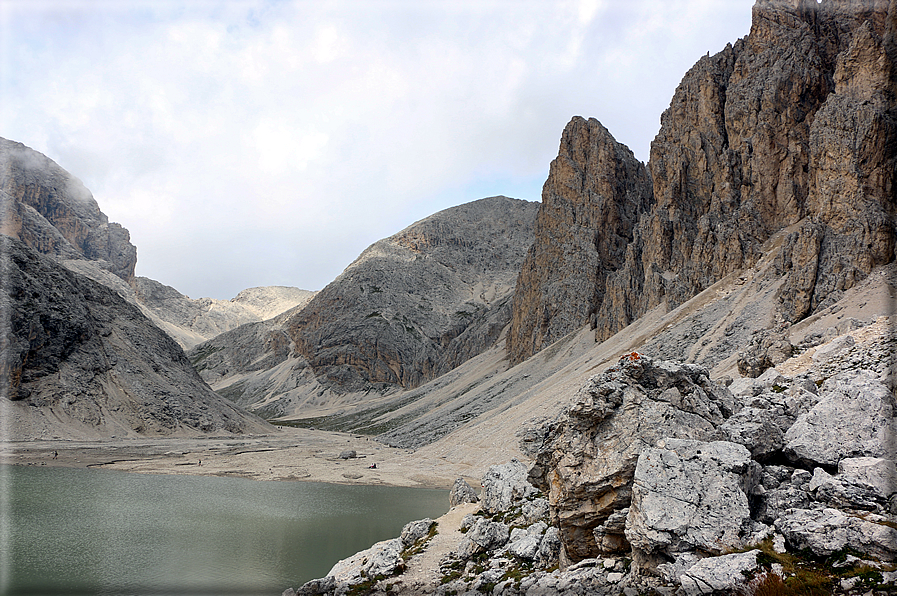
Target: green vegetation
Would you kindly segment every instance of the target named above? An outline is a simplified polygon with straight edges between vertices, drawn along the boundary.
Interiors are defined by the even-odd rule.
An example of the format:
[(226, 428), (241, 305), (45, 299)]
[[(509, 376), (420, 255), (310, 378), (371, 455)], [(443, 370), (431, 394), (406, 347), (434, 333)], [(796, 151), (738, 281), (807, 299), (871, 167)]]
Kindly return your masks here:
[(190, 358), (191, 365), (198, 371), (202, 370), (207, 367), (205, 365), (201, 366), (200, 365), (204, 360), (213, 354), (223, 350), (223, 347), (213, 346), (210, 345), (196, 351)]
[[(826, 557), (817, 557), (810, 551), (805, 549), (797, 553), (777, 553), (773, 547), (771, 538), (741, 550), (760, 549), (757, 561), (763, 571), (752, 578), (745, 592), (748, 596), (826, 596), (832, 593), (833, 588), (843, 579), (855, 577), (860, 578), (853, 588), (865, 591), (883, 589), (891, 593), (897, 593), (893, 586), (884, 586), (881, 571), (863, 563), (844, 565), (849, 555), (868, 561), (876, 559), (866, 554), (847, 548)], [(781, 573), (777, 572), (773, 565), (781, 566)], [(882, 567), (886, 570), (894, 569), (893, 565)]]
[(426, 549), (426, 546), (438, 532), (438, 523), (434, 521), (429, 527), (428, 534), (417, 541), (412, 545), (403, 550), (400, 556), (406, 562), (414, 556), (422, 552)]

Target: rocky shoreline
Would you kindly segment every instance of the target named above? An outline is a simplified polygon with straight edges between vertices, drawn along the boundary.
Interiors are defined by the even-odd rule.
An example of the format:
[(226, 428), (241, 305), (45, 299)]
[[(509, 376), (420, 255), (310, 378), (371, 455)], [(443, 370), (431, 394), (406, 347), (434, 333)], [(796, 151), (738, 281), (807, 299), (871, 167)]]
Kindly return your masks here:
[[(516, 460), (490, 468), (483, 479), (480, 509), (455, 518), (456, 528), (430, 519), (409, 523), (400, 538), (380, 543), (336, 565), (326, 577), (284, 591), (284, 596), (363, 594), (487, 594), (510, 596), (545, 594), (668, 594), (672, 595), (785, 593), (881, 595), (897, 592), (897, 416), (894, 394), (887, 387), (894, 359), (893, 336), (887, 335), (857, 351), (841, 340), (840, 347), (821, 351), (814, 367), (790, 377), (771, 369), (757, 378), (743, 378), (725, 385), (708, 380), (706, 369), (628, 354), (614, 367), (592, 378), (558, 417), (533, 425), (522, 436), (523, 450), (535, 458), (530, 466)], [(435, 535), (459, 531), (457, 540), (428, 555), (438, 563), (439, 574), (424, 585), (410, 569)]]

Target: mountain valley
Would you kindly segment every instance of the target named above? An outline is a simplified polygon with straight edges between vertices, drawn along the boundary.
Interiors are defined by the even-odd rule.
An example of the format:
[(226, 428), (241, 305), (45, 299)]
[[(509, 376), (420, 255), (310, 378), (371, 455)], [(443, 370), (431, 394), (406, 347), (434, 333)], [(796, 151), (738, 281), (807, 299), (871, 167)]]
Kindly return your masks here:
[[(826, 577), (828, 593), (887, 595), (897, 584), (897, 400), (897, 0), (756, 0), (750, 34), (696, 63), (676, 89), (644, 165), (595, 118), (573, 117), (563, 131), (539, 203), (497, 196), (451, 206), (371, 245), (319, 292), (283, 287), (251, 288), (231, 300), (191, 299), (160, 282), (135, 276), (137, 251), (122, 225), (110, 223), (84, 185), (50, 159), (13, 141), (0, 140), (4, 343), (1, 373), (5, 441), (33, 441), (41, 457), (67, 440), (121, 448), (123, 438), (197, 441), (181, 451), (152, 449), (118, 460), (110, 447), (90, 464), (131, 471), (170, 473), (204, 448), (201, 437), (244, 441), (215, 446), (215, 464), (176, 471), (257, 478), (456, 487), (466, 480), (481, 488), (479, 513), (450, 516), (453, 544), (434, 539), (425, 582), (400, 556), (425, 550), (433, 520), (407, 526), (401, 537), (338, 564), (330, 574), (284, 594), (400, 593), (471, 594), (761, 594), (763, 582), (801, 577), (783, 555), (797, 557)], [(876, 581), (855, 579), (868, 568)]]

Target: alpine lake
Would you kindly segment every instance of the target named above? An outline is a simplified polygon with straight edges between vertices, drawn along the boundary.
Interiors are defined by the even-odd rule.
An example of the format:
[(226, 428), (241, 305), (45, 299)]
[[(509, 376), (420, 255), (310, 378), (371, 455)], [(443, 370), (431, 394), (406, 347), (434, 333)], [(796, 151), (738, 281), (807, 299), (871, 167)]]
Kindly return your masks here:
[(287, 587), (297, 587), (311, 579), (325, 576), (334, 563), (382, 540), (398, 537), (404, 523), (428, 517), (435, 518), (448, 511), (448, 490), (288, 481), (261, 481), (224, 477), (142, 474), (106, 470), (0, 465), (0, 594), (9, 596), (46, 594), (98, 596), (145, 595), (195, 596), (260, 595), (279, 596)]

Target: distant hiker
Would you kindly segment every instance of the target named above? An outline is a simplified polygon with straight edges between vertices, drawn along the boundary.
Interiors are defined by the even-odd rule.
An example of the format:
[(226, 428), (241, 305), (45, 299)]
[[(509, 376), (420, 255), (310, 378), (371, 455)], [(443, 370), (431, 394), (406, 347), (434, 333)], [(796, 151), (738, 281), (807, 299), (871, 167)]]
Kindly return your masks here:
[(58, 455), (58, 452), (56, 451), (54, 451), (53, 459), (57, 459)]
[(374, 463), (369, 466), (369, 469), (377, 469), (377, 465), (378, 464)]
[(202, 464), (200, 459), (198, 462), (198, 466), (200, 466), (201, 468)]

